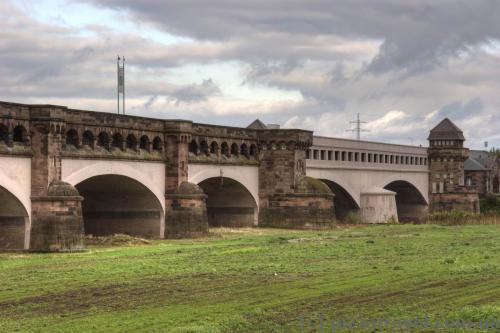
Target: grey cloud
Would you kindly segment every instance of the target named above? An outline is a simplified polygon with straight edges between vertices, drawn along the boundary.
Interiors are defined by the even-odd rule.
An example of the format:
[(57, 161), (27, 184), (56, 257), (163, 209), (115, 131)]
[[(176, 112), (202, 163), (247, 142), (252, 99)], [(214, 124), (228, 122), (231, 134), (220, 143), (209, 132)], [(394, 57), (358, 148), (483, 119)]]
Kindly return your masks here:
[(208, 97), (213, 96), (217, 96), (221, 95), (221, 91), (219, 87), (210, 79), (205, 79), (202, 83), (198, 85), (194, 84), (183, 87), (172, 92), (169, 97), (174, 100), (177, 105), (181, 103), (192, 103), (196, 102), (205, 101)]
[(483, 111), (484, 107), (482, 100), (478, 96), (465, 102), (457, 101), (448, 104), (439, 109), (438, 117), (446, 117), (459, 119), (463, 119), (472, 116), (477, 115)]
[[(294, 1), (266, 0), (242, 1), (222, 0), (208, 3), (202, 0), (177, 1), (173, 0), (153, 0), (146, 2), (131, 0), (88, 0), (93, 3), (112, 8), (127, 10), (139, 20), (151, 22), (168, 32), (202, 40), (223, 41), (247, 41), (240, 47), (259, 59), (272, 60), (273, 53), (298, 59), (306, 59), (314, 53), (314, 49), (309, 49), (307, 55), (301, 52), (299, 47), (309, 45), (304, 41), (319, 35), (372, 39), (382, 41), (378, 54), (367, 67), (368, 72), (378, 74), (393, 70), (400, 71), (406, 76), (428, 71), (467, 50), (480, 44), (500, 37), (500, 2), (488, 0), (446, 0), (442, 1), (420, 0), (383, 0), (379, 1), (361, 0), (336, 0)], [(296, 38), (295, 43), (290, 43), (290, 38)], [(244, 57), (245, 52), (240, 52), (240, 56)], [(274, 45), (267, 44), (270, 39)]]

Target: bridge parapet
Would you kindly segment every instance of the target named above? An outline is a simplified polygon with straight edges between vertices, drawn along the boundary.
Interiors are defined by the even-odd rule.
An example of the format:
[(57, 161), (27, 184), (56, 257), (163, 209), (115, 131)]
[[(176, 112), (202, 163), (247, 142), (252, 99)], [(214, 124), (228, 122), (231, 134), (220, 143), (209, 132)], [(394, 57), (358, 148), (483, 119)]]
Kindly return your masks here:
[(383, 170), (397, 171), (402, 170), (428, 172), (428, 159), (427, 148), (414, 146), (372, 142), (334, 138), (321, 137), (315, 136), (313, 139), (313, 146), (306, 152), (307, 168), (325, 168)]
[(244, 165), (258, 165), (258, 131), (250, 129), (234, 127), (200, 124), (194, 123), (192, 129), (192, 138), (189, 145), (189, 163), (223, 164)]

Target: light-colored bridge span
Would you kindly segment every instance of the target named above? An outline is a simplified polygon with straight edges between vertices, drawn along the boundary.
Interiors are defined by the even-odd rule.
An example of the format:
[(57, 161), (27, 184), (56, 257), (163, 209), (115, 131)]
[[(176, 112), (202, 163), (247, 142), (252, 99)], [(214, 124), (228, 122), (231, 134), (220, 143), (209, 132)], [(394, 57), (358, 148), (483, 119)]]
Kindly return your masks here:
[(378, 222), (386, 220), (388, 216), (393, 215), (394, 196), (399, 220), (411, 220), (420, 219), (426, 212), (428, 204), (428, 192), (429, 176), (427, 154), (427, 148), (410, 146), (314, 136), (312, 147), (306, 152), (306, 175), (322, 180), (331, 188), (335, 195), (335, 206), (338, 218), (343, 218), (350, 212), (360, 211), (364, 221)]

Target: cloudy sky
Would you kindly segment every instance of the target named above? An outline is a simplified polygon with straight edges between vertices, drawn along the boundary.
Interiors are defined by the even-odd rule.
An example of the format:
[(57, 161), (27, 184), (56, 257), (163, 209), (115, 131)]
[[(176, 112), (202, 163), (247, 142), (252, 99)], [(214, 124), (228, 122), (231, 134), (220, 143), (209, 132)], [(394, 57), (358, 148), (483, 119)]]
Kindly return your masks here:
[(407, 0), (162, 0), (0, 0), (0, 100), (27, 103), (47, 103), (92, 110), (116, 112), (116, 54), (126, 55), (127, 113), (162, 118), (182, 118), (201, 122), (245, 126), (256, 118), (287, 127), (310, 129), (321, 135), (352, 138), (354, 134), (346, 131), (358, 112), (366, 122), (363, 139), (409, 144), (424, 144), (429, 129), (444, 117), (449, 117), (465, 131), (468, 147), (480, 148), (486, 140), (493, 146), (500, 147), (500, 1), (490, 0), (419, 1)]

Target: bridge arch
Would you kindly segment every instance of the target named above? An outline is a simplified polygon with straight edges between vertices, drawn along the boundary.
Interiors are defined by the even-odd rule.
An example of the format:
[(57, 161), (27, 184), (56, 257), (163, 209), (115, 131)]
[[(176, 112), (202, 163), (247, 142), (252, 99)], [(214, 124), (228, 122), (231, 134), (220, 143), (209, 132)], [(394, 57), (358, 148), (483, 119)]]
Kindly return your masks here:
[(407, 180), (398, 179), (388, 182), (384, 187), (384, 189), (389, 190), (396, 193), (396, 206), (398, 215), (398, 219), (402, 222), (419, 222), (423, 220), (427, 214), (428, 210), (428, 203), (426, 197), (416, 185)]
[(199, 185), (203, 190), (207, 196), (207, 210), (210, 226), (228, 226), (232, 227), (251, 226), (256, 225), (258, 220), (259, 199), (258, 182), (258, 167), (250, 166), (225, 166), (201, 164), (188, 164), (189, 182)]
[(251, 195), (258, 206), (259, 202), (258, 173), (258, 168), (249, 166), (224, 166), (201, 164), (189, 164), (189, 168), (188, 172), (189, 178), (189, 182), (198, 184), (207, 179), (212, 178), (221, 178), (219, 177), (229, 178), (241, 184)]
[(258, 217), (258, 208), (257, 203), (247, 188), (239, 182), (231, 178), (225, 177), (210, 177), (198, 183), (207, 196), (206, 205), (207, 209), (208, 221), (210, 227), (216, 226), (233, 227), (247, 227), (257, 225)]
[[(163, 163), (152, 163), (121, 161), (111, 161), (62, 159), (62, 180), (69, 183), (77, 188), (85, 199), (82, 205), (84, 212), (84, 222), (86, 216), (97, 216), (97, 211), (103, 212), (102, 216), (107, 216), (113, 228), (96, 230), (99, 235), (111, 232), (124, 232), (135, 235), (151, 237), (163, 237), (165, 222), (165, 201), (164, 197), (165, 189), (165, 169)], [(114, 212), (132, 210), (136, 213), (129, 215), (135, 217), (135, 222), (131, 220), (123, 222), (123, 215)], [(148, 221), (137, 228), (133, 228), (132, 223), (137, 223), (138, 216)], [(108, 203), (110, 207), (107, 211), (97, 202), (100, 197), (103, 203)], [(121, 202), (115, 201), (110, 197), (123, 198)], [(116, 224), (121, 220), (125, 229)], [(98, 223), (98, 219), (94, 218), (92, 223)], [(89, 208), (88, 203), (95, 204)], [(93, 193), (93, 187), (97, 189)]]
[(323, 182), (331, 189), (334, 194), (334, 205), (336, 217), (339, 220), (345, 220), (349, 214), (354, 214), (358, 215), (360, 210), (359, 203), (355, 200), (355, 196), (350, 193), (348, 189), (336, 182), (328, 179), (319, 179)]
[(99, 236), (110, 235), (119, 233), (151, 238), (160, 238), (164, 231), (164, 213), (162, 202), (143, 184), (132, 178), (121, 175), (108, 174), (88, 178), (74, 186), (84, 198), (82, 205), (82, 211), (85, 233)]
[(5, 186), (0, 186), (0, 249), (5, 250), (18, 250), (27, 249), (29, 242), (29, 229), (30, 227), (28, 210), (18, 197), (10, 191)]

